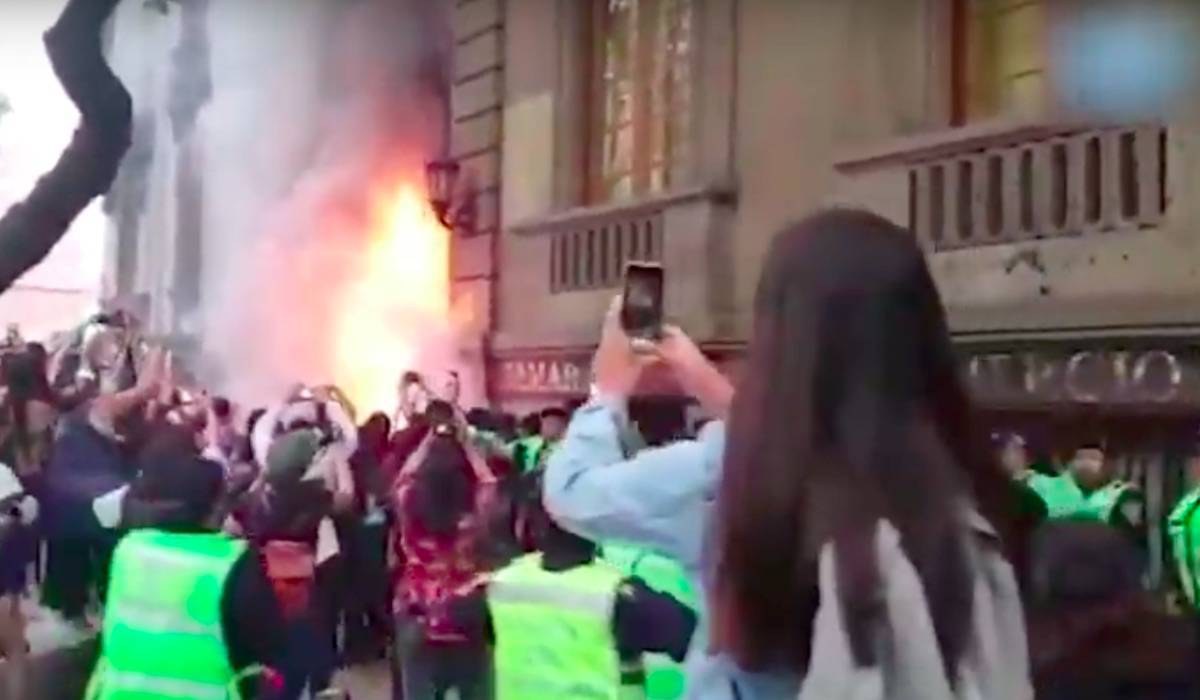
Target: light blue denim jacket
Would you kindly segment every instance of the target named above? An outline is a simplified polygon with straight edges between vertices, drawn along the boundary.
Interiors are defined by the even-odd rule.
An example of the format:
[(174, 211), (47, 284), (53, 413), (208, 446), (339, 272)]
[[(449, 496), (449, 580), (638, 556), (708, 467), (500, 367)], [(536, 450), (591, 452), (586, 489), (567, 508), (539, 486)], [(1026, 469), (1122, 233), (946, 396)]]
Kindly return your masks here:
[[(706, 590), (706, 533), (710, 532), (726, 434), (723, 423), (709, 424), (696, 441), (683, 441), (661, 448), (643, 450), (628, 458), (621, 438), (628, 424), (623, 403), (598, 399), (576, 412), (564, 440), (549, 459), (544, 478), (544, 498), (547, 508), (561, 526), (594, 541), (614, 540), (639, 544), (675, 559), (685, 568), (698, 590)], [(689, 698), (696, 700), (795, 700), (799, 687), (798, 677), (743, 672), (727, 657), (707, 653), (707, 596), (703, 597), (700, 622), (687, 659)]]

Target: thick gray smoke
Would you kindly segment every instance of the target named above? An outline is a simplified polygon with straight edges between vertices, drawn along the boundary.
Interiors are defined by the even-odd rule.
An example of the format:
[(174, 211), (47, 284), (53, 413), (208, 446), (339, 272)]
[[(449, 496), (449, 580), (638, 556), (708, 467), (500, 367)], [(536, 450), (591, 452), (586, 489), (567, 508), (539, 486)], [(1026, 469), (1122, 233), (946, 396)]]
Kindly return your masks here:
[[(380, 185), (400, 176), (421, 183), (424, 162), (443, 149), (447, 32), (444, 3), (433, 0), (212, 0), (207, 13), (208, 52), (173, 53), (176, 70), (188, 70), (186, 56), (209, 62), (212, 96), (199, 110), (191, 143), (199, 175), (201, 244), (192, 257), (175, 252), (174, 293), (179, 295), (179, 270), (200, 259), (198, 304), (191, 310), (177, 299), (175, 326), (201, 332), (209, 377), (235, 396), (261, 402), (296, 381), (337, 381), (330, 335), (345, 314), (376, 313), (375, 324), (426, 323), (424, 336), (433, 346), (414, 354), (397, 347), (396, 357), (452, 356), (453, 333), (446, 320), (406, 317), (402, 299), (395, 307), (347, 308), (336, 291), (355, 281)], [(176, 194), (148, 193), (147, 211), (166, 199), (168, 211), (187, 205)], [(177, 145), (171, 168), (180, 169), (187, 157)], [(160, 135), (154, 150), (171, 149)]]

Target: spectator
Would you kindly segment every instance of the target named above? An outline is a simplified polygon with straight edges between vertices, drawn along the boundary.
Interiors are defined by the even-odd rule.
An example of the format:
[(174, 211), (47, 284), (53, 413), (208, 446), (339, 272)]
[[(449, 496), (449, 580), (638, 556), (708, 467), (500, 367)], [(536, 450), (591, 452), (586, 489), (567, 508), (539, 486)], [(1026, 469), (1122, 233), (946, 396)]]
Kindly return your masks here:
[(1003, 472), (993, 463), (984, 436), (977, 437), (934, 283), (912, 235), (871, 213), (831, 210), (785, 230), (772, 244), (756, 296), (754, 330), (738, 395), (681, 331), (668, 327), (657, 353), (709, 415), (730, 417), (707, 427), (698, 441), (677, 443), (626, 458), (620, 434), (626, 404), (648, 359), (634, 351), (619, 325), (619, 303), (612, 306), (593, 366), (597, 395), (574, 419), (559, 450), (551, 457), (545, 476), (546, 507), (560, 525), (592, 540), (627, 540), (678, 560), (706, 590), (707, 635), (696, 635), (688, 667), (692, 697), (733, 699), (884, 697), (894, 700), (964, 697), (1029, 698), (1031, 693), (1018, 589), (1011, 569), (999, 554), (1008, 527)]
[(475, 556), (481, 514), (491, 496), (494, 480), (482, 458), (459, 440), (461, 428), (453, 422), (453, 410), (434, 400), (426, 412), (432, 428), (398, 475), (396, 493), (397, 531), (393, 539), (404, 562), (395, 590), (393, 608), (396, 618), (393, 660), (393, 697), (409, 700), (433, 700), (454, 687), (462, 700), (487, 697), (488, 656), (484, 640), (457, 626), (448, 611), (452, 599), (477, 585), (482, 570)]
[(44, 468), (49, 458), (54, 429), (58, 418), (55, 398), (47, 380), (45, 356), (27, 347), (18, 351), (5, 354), (0, 365), (2, 384), (6, 391), (0, 401), (0, 462), (10, 464), (31, 494), (39, 492)]
[(318, 566), (326, 557), (322, 547), (324, 525), (334, 512), (336, 492), (327, 472), (328, 452), (322, 450), (320, 433), (313, 428), (302, 428), (280, 436), (271, 443), (260, 484), (249, 495), (235, 517), (250, 540), (262, 548), (267, 570), (285, 619), (289, 647), (282, 668), (285, 683), (284, 699), (293, 700), (301, 697), (306, 687), (313, 694), (326, 690), (331, 684), (335, 663), (332, 629), (328, 626), (332, 614), (325, 605), (327, 600), (318, 589)]
[(387, 453), (391, 422), (384, 413), (375, 413), (359, 430), (359, 447), (350, 462), (356, 488), (354, 510), (338, 520), (340, 542), (344, 543), (344, 585), (339, 587), (346, 658), (351, 663), (368, 661), (382, 656), (390, 633), (390, 617), (388, 610), (387, 536), (388, 524), (385, 508), (388, 486), (384, 480), (382, 465)]
[(534, 696), (570, 700), (603, 697), (645, 697), (648, 685), (642, 654), (657, 652), (682, 661), (697, 623), (695, 613), (671, 595), (653, 590), (644, 582), (598, 558), (595, 544), (560, 529), (545, 514), (536, 491), (522, 508), (534, 531), (537, 551), (518, 558), (493, 574), (486, 585), (457, 600), (451, 613), (472, 638), (485, 638), (494, 649), (496, 694), (500, 698)]
[(22, 483), (8, 466), (0, 463), (0, 652), (6, 661), (4, 674), (6, 697), (25, 698), (25, 679), (28, 644), (26, 636), (26, 624), (21, 603), (26, 584), (26, 568), (36, 557), (37, 538), (33, 525), (37, 515), (37, 501), (26, 490)]
[(1047, 523), (1034, 539), (1033, 602), (1030, 617), (1030, 643), (1039, 700), (1114, 700), (1132, 698), (1140, 700), (1181, 700), (1195, 698), (1199, 690), (1194, 664), (1198, 648), (1194, 625), (1188, 620), (1165, 615), (1141, 586), (1141, 556), (1136, 547), (1117, 529), (1099, 522), (1067, 521)]
[(1018, 535), (1009, 542), (1011, 555), (1017, 571), (1023, 591), (1028, 591), (1028, 582), (1025, 576), (1031, 565), (1028, 545), (1035, 531), (1047, 519), (1047, 506), (1038, 493), (1028, 483), (1035, 473), (1031, 468), (1031, 461), (1024, 437), (1017, 433), (993, 434), (993, 444), (997, 452), (998, 462), (1010, 476), (1010, 491), (1012, 498), (1013, 523)]
[(59, 427), (52, 455), (45, 472), (43, 524), (48, 541), (46, 577), (43, 593), (47, 605), (75, 623), (85, 625), (84, 616), (94, 589), (103, 599), (103, 587), (108, 579), (108, 563), (117, 538), (113, 529), (118, 524), (121, 499), (137, 472), (136, 456), (149, 431), (144, 408), (162, 391), (166, 381), (167, 355), (159, 351), (153, 351), (146, 357), (136, 386), (98, 396), (66, 416)]
[(543, 467), (547, 458), (562, 439), (565, 433), (569, 415), (563, 408), (551, 407), (543, 410), (535, 416), (527, 417), (522, 426), (522, 433), (529, 433), (524, 437), (518, 439), (511, 448), (512, 459), (523, 473), (529, 473)]

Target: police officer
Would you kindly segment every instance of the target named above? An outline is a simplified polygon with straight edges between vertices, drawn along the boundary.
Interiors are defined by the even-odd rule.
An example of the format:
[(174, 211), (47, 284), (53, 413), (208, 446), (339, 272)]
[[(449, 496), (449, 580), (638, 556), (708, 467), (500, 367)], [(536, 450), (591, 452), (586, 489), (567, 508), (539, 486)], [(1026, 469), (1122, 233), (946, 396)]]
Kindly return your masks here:
[(1055, 477), (1033, 472), (1028, 475), (1027, 482), (1044, 501), (1051, 519), (1078, 519), (1104, 522), (1127, 531), (1135, 531), (1141, 528), (1143, 521), (1142, 509), (1143, 501), (1141, 493), (1133, 484), (1113, 475), (1102, 442), (1089, 440), (1079, 445), (1067, 469)]
[[(602, 548), (602, 559), (621, 572), (624, 576), (641, 580), (653, 590), (670, 596), (694, 611), (698, 610), (699, 601), (697, 593), (681, 565), (671, 559), (644, 548), (616, 543), (605, 543)], [(648, 700), (677, 700), (685, 695), (686, 687), (686, 676), (681, 664), (664, 654), (652, 653), (644, 656), (646, 675), (646, 696)]]
[(497, 700), (584, 700), (640, 698), (646, 697), (646, 675), (640, 659), (644, 653), (660, 653), (678, 662), (685, 657), (697, 621), (694, 611), (671, 596), (654, 590), (637, 578), (630, 578), (599, 558), (594, 544), (558, 528), (541, 509), (539, 488), (526, 505), (526, 521), (533, 523), (539, 551), (524, 555), (493, 574), (486, 586), (461, 599), (455, 606), (455, 615), (462, 624), (480, 629), (493, 646)]
[(244, 698), (251, 679), (265, 674), (265, 666), (278, 666), (284, 651), (283, 620), (271, 586), (255, 554), (246, 543), (217, 532), (210, 522), (222, 491), (224, 475), (220, 465), (197, 457), (194, 436), (181, 427), (166, 428), (147, 445), (140, 459), (141, 472), (123, 502), (122, 525), (130, 531), (120, 540), (113, 557), (99, 656), (86, 697), (90, 700), (120, 700), (151, 697)]
[(1167, 519), (1167, 532), (1171, 547), (1171, 553), (1184, 603), (1195, 614), (1200, 615), (1200, 444), (1192, 446), (1186, 465), (1186, 474), (1188, 490), (1172, 509)]

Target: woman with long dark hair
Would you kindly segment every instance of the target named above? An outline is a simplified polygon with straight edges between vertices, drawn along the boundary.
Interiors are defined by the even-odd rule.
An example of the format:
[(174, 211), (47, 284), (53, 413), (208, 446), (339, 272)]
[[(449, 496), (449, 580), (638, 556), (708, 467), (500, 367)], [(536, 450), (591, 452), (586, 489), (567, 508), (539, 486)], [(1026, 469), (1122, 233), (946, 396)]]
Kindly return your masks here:
[(487, 641), (458, 626), (450, 612), (451, 602), (480, 583), (482, 568), (476, 554), (482, 514), (496, 483), (483, 458), (464, 444), (452, 407), (435, 400), (425, 412), (430, 423), (422, 443), (410, 456), (396, 479), (395, 500), (397, 526), (393, 536), (404, 564), (397, 579), (393, 600), (396, 623), (393, 659), (393, 697), (408, 700), (431, 700), (442, 697), (453, 687), (462, 700), (482, 700), (489, 696)]
[(50, 388), (46, 374), (46, 362), (44, 353), (28, 347), (3, 355), (0, 361), (0, 380), (6, 391), (0, 401), (0, 460), (10, 465), (25, 484), (27, 489), (31, 487), (30, 480), (39, 481), (42, 469), (49, 456), (53, 428), (57, 415), (54, 393)]
[(921, 251), (907, 231), (867, 212), (833, 209), (783, 230), (768, 251), (754, 306), (754, 327), (737, 393), (682, 332), (668, 327), (658, 353), (685, 389), (720, 420), (706, 427), (699, 438), (624, 458), (620, 436), (625, 403), (647, 361), (633, 349), (611, 313), (596, 357), (594, 401), (579, 411), (545, 475), (546, 505), (562, 525), (592, 539), (634, 541), (676, 558), (705, 585), (707, 618), (688, 662), (690, 698), (876, 698), (1031, 697), (1017, 584), (1000, 551), (1009, 527), (1005, 474), (992, 462), (985, 435), (976, 433), (971, 407), (958, 376), (942, 305)]

